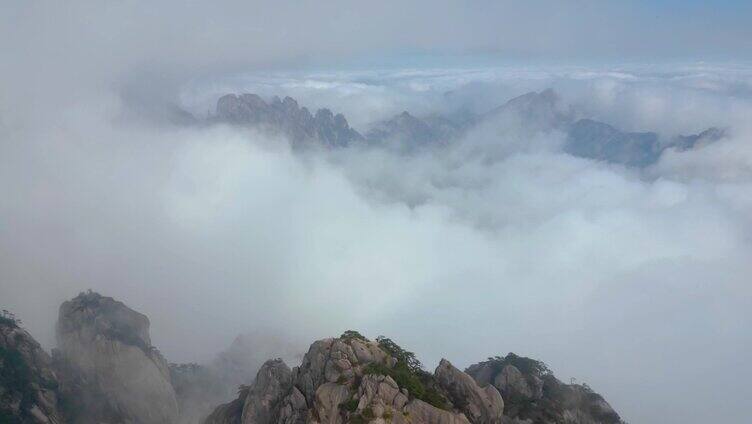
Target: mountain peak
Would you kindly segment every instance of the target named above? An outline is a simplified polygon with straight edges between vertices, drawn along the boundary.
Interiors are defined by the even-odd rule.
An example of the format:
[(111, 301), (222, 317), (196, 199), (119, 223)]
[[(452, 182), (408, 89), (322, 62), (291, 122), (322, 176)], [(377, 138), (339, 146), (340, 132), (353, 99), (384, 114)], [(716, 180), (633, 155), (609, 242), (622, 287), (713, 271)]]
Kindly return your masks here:
[(328, 147), (342, 147), (363, 139), (359, 133), (350, 127), (343, 114), (334, 114), (331, 110), (324, 108), (317, 110), (314, 115), (305, 107), (301, 108), (296, 100), (291, 97), (287, 96), (282, 100), (276, 95), (267, 103), (259, 95), (246, 93), (240, 95), (230, 94), (220, 97), (217, 102), (215, 120), (233, 124), (254, 127), (261, 130), (283, 135), (290, 139), (293, 147), (302, 147), (315, 143)]

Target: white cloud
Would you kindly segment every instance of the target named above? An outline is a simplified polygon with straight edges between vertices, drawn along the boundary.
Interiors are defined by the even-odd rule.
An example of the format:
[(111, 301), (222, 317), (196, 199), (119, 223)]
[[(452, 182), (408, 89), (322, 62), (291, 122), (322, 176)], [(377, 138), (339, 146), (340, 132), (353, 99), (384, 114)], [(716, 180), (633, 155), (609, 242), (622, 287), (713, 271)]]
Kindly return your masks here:
[[(3, 306), (15, 311), (49, 348), (59, 303), (88, 287), (118, 298), (151, 316), (155, 342), (171, 360), (206, 360), (238, 334), (255, 328), (282, 329), (305, 342), (350, 328), (393, 337), (433, 365), (442, 354), (462, 366), (509, 350), (546, 360), (564, 381), (572, 375), (593, 385), (631, 422), (744, 422), (748, 393), (742, 360), (752, 353), (749, 274), (752, 224), (752, 131), (746, 123), (752, 109), (752, 71), (742, 65), (591, 66), (510, 66), (499, 68), (430, 69), (257, 73), (257, 69), (281, 64), (328, 63), (384, 51), (513, 52), (569, 57), (579, 52), (662, 55), (668, 52), (709, 52), (721, 45), (732, 55), (749, 45), (748, 25), (691, 43), (680, 41), (698, 31), (671, 20), (644, 28), (644, 13), (588, 1), (582, 9), (537, 0), (523, 6), (453, 4), (438, 9), (433, 3), (372, 4), (358, 14), (345, 2), (276, 5), (248, 2), (188, 10), (166, 2), (153, 12), (123, 4), (74, 2), (63, 6), (23, 4), (0, 16), (0, 46), (7, 58), (0, 65), (0, 284)], [(538, 132), (520, 124), (501, 134), (494, 125), (472, 133), (455, 148), (407, 157), (376, 149), (293, 155), (282, 140), (225, 127), (176, 128), (132, 120), (131, 110), (177, 100), (202, 115), (221, 92), (242, 91), (295, 96), (303, 105), (343, 112), (358, 129), (406, 109), (419, 115), (464, 106), (484, 112), (515, 95), (552, 86), (583, 115), (598, 118), (627, 130), (649, 130), (668, 135), (695, 132), (714, 125), (731, 127), (729, 139), (691, 152), (670, 152), (645, 173), (571, 157), (559, 152), (563, 134)], [(708, 24), (727, 22), (723, 13)]]

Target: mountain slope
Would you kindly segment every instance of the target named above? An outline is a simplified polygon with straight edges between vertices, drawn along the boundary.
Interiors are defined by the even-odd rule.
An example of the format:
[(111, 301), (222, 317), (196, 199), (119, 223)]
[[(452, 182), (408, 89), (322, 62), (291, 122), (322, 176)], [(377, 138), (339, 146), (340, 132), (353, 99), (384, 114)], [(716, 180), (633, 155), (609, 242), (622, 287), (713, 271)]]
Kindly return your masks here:
[(59, 384), (58, 378), (52, 366), (51, 358), (32, 337), (28, 332), (19, 327), (18, 323), (11, 315), (6, 313), (0, 319), (0, 423), (7, 424), (35, 423), (60, 424), (65, 422), (57, 391)]

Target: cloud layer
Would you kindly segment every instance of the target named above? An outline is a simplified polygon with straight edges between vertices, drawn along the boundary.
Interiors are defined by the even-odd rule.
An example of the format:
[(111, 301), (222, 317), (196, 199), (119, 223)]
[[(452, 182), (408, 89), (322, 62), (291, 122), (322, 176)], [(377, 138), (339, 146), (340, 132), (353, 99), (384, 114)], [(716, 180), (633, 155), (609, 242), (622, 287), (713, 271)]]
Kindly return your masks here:
[[(431, 367), (444, 355), (460, 366), (510, 351), (544, 360), (564, 380), (573, 376), (597, 389), (629, 422), (745, 422), (750, 394), (743, 361), (752, 351), (749, 275), (752, 271), (752, 127), (752, 71), (747, 65), (692, 63), (687, 65), (447, 67), (348, 71), (302, 71), (300, 66), (347, 62), (389, 53), (409, 59), (412, 52), (545, 58), (580, 56), (574, 49), (607, 58), (614, 52), (628, 56), (703, 55), (715, 50), (733, 57), (749, 50), (748, 6), (722, 7), (694, 25), (707, 6), (693, 6), (681, 13), (637, 4), (630, 12), (611, 2), (533, 2), (521, 6), (498, 1), (481, 7), (454, 1), (437, 9), (435, 2), (381, 3), (355, 11), (350, 2), (304, 3), (228, 2), (223, 9), (162, 3), (150, 11), (125, 4), (69, 2), (64, 5), (17, 4), (0, 17), (0, 47), (8, 59), (0, 62), (0, 298), (48, 348), (54, 345), (53, 327), (59, 303), (87, 287), (120, 299), (151, 317), (154, 342), (171, 361), (206, 361), (247, 330), (288, 335), (296, 346), (352, 328), (370, 336), (387, 335), (416, 352)], [(633, 131), (651, 130), (669, 136), (719, 126), (730, 128), (729, 138), (690, 152), (669, 152), (654, 166), (642, 171), (575, 158), (561, 152), (562, 134), (512, 120), (479, 128), (449, 148), (406, 156), (384, 149), (349, 149), (333, 152), (292, 153), (284, 140), (227, 126), (179, 127), (161, 121), (161, 113), (174, 103), (202, 116), (221, 93), (246, 91), (293, 96), (308, 108), (325, 107), (344, 113), (359, 130), (405, 109), (419, 115), (468, 109), (485, 112), (514, 96), (552, 86), (579, 113)], [(259, 71), (288, 66), (293, 72)]]
[[(209, 360), (238, 334), (256, 329), (288, 334), (300, 344), (354, 327), (372, 336), (385, 333), (417, 351), (428, 365), (445, 355), (462, 366), (509, 350), (546, 360), (561, 377), (574, 376), (602, 392), (629, 421), (659, 422), (669, 414), (686, 422), (740, 422), (746, 387), (736, 376), (751, 348), (749, 290), (752, 177), (749, 130), (741, 119), (751, 104), (744, 90), (729, 96), (725, 87), (747, 85), (746, 74), (737, 81), (713, 74), (707, 80), (722, 82), (719, 89), (676, 82), (675, 74), (663, 75), (664, 84), (638, 70), (629, 75), (593, 72), (587, 78), (555, 70), (546, 75), (490, 71), (494, 78), (474, 78), (478, 72), (452, 71), (454, 88), (418, 74), (394, 87), (387, 75), (363, 91), (400, 91), (400, 96), (383, 96), (394, 111), (417, 85), (422, 93), (450, 88), (459, 97), (465, 90), (501, 93), (547, 85), (563, 87), (564, 101), (612, 117), (621, 106), (624, 126), (668, 132), (696, 128), (695, 112), (706, 111), (705, 121), (730, 125), (732, 137), (694, 151), (666, 154), (656, 166), (642, 171), (570, 157), (559, 150), (563, 135), (509, 122), (475, 131), (449, 148), (406, 156), (388, 150), (352, 148), (333, 152), (292, 153), (283, 139), (223, 126), (191, 128), (146, 124), (126, 118), (131, 107), (116, 93), (97, 95), (33, 127), (2, 127), (2, 239), (3, 299), (49, 347), (58, 303), (89, 287), (122, 299), (151, 317), (155, 341), (172, 361)], [(338, 88), (356, 84), (349, 75), (319, 89), (340, 109), (353, 110), (351, 98), (338, 103)], [(684, 103), (688, 119), (654, 105)], [(280, 94), (296, 94), (287, 82), (279, 86)], [(665, 87), (646, 98), (639, 96), (653, 86)], [(705, 398), (702, 409), (686, 399)], [(716, 387), (726, 387), (732, 394), (717, 395)], [(662, 119), (643, 113), (651, 107)], [(195, 93), (204, 88), (186, 87), (184, 92)]]

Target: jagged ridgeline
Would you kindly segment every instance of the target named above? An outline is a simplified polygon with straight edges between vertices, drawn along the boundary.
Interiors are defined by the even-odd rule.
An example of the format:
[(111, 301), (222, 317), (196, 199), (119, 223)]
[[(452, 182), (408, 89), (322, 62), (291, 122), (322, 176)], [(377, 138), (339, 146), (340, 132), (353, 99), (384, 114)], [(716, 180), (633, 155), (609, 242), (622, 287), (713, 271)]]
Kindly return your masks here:
[(242, 126), (247, 126), (285, 136), (295, 148), (318, 146), (329, 148), (342, 148), (355, 145), (379, 146), (396, 149), (407, 154), (429, 148), (441, 148), (455, 144), (472, 131), (497, 133), (501, 138), (510, 130), (522, 127), (534, 132), (557, 132), (564, 135), (563, 152), (573, 156), (640, 168), (655, 164), (667, 150), (683, 151), (693, 149), (717, 141), (726, 136), (726, 130), (712, 127), (697, 134), (664, 137), (654, 132), (627, 132), (585, 116), (574, 108), (564, 104), (558, 94), (550, 88), (539, 92), (532, 92), (513, 98), (484, 114), (463, 110), (443, 115), (435, 114), (417, 117), (405, 111), (389, 119), (372, 123), (364, 136), (351, 127), (343, 114), (334, 114), (328, 109), (320, 109), (313, 115), (289, 96), (281, 100), (275, 96), (268, 102), (255, 94), (228, 94), (218, 100), (215, 114), (208, 119), (208, 123), (222, 122)]
[(197, 364), (169, 365), (150, 341), (148, 317), (113, 299), (90, 291), (61, 304), (57, 327), (58, 347), (51, 358), (10, 313), (5, 310), (0, 317), (0, 423), (91, 424), (252, 424), (339, 423), (490, 424), (615, 424), (623, 422), (602, 397), (585, 385), (565, 384), (556, 379), (543, 363), (512, 354), (473, 365), (463, 372), (444, 359), (431, 374), (413, 354), (385, 336), (371, 340), (355, 331), (347, 331), (339, 337), (315, 341), (304, 355), (300, 364), (291, 369), (282, 359), (268, 359), (255, 373), (255, 377), (240, 386), (236, 395), (225, 394), (226, 379), (210, 367)]

